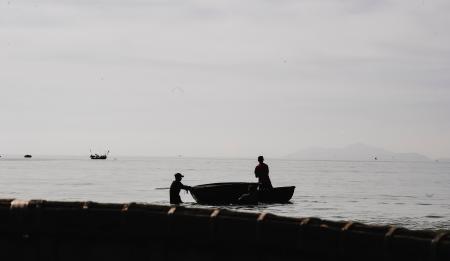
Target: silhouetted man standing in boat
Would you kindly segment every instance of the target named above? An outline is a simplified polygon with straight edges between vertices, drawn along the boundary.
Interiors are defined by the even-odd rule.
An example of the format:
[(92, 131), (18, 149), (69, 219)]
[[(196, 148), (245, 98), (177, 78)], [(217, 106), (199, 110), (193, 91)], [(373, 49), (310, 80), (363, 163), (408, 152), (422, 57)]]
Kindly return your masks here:
[(186, 186), (181, 183), (182, 178), (185, 176), (181, 175), (183, 174), (177, 173), (173, 176), (175, 176), (175, 180), (172, 183), (170, 187), (170, 204), (178, 204), (183, 203), (179, 194), (182, 188), (183, 189), (187, 191), (188, 191), (192, 188), (190, 186)]
[(260, 189), (265, 190), (269, 190), (273, 189), (269, 176), (269, 169), (268, 165), (264, 163), (264, 158), (263, 156), (259, 156), (258, 159), (259, 165), (256, 166), (254, 173), (255, 173), (255, 177), (259, 179), (259, 181)]

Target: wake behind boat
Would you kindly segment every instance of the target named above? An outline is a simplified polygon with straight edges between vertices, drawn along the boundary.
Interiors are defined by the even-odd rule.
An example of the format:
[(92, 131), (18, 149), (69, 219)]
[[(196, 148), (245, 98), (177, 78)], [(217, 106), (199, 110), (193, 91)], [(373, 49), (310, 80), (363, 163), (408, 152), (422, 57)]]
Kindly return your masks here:
[[(241, 182), (230, 182), (226, 183), (218, 183), (204, 184), (191, 187), (190, 190), (192, 196), (197, 203), (211, 205), (219, 205), (240, 204), (239, 198), (248, 192), (250, 186), (257, 186), (259, 183)], [(294, 194), (295, 186), (290, 186), (286, 187), (276, 187), (270, 190), (259, 190), (257, 193), (258, 202), (265, 203), (288, 203)]]

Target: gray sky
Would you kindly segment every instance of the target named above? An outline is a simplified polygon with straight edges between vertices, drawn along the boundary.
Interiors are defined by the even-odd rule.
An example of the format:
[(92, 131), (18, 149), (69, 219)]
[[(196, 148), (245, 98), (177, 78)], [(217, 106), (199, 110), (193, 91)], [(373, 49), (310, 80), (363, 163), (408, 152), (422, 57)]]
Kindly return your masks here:
[(246, 157), (263, 154), (269, 157), (278, 157), (306, 147), (315, 146), (332, 147), (361, 142), (400, 152), (420, 152), (432, 157), (450, 157), (450, 0), (365, 0), (227, 1), (73, 0), (0, 0), (0, 154), (88, 154), (91, 147), (100, 150), (108, 147), (117, 155), (168, 156), (172, 155)]

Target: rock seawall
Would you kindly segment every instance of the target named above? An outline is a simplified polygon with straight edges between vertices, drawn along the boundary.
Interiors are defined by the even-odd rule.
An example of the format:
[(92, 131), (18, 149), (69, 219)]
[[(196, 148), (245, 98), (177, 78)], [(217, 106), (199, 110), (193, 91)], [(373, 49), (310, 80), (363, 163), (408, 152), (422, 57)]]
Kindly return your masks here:
[(246, 213), (217, 209), (203, 209), (130, 203), (131, 204), (109, 204), (90, 202), (61, 202), (38, 200), (22, 201), (3, 198), (0, 202), (0, 260), (59, 260), (109, 260), (234, 260), (364, 260), (450, 260), (450, 236), (444, 232), (428, 231), (414, 231), (401, 228), (385, 226), (372, 226), (351, 222), (337, 222), (311, 218), (298, 218), (284, 217), (263, 213)]

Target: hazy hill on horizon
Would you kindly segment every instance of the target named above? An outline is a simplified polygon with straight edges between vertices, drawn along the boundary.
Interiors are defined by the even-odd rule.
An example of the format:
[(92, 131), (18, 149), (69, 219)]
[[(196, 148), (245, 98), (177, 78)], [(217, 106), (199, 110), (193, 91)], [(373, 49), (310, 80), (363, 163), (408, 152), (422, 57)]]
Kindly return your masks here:
[(356, 143), (340, 148), (323, 148), (317, 147), (301, 150), (286, 156), (286, 158), (294, 159), (313, 160), (353, 160), (360, 161), (375, 160), (375, 159), (383, 161), (431, 161), (431, 159), (424, 155), (417, 153), (397, 153), (386, 150), (382, 148), (375, 147), (360, 143)]

